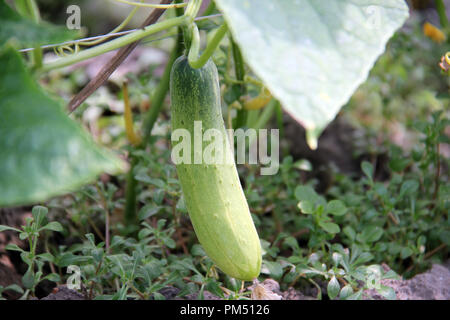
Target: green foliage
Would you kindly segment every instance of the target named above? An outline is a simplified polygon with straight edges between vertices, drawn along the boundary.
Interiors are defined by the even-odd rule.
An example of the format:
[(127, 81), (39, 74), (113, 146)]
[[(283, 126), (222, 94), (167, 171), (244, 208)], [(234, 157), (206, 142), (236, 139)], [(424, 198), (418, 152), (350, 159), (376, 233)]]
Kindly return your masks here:
[(74, 38), (77, 36), (77, 32), (69, 30), (64, 27), (60, 27), (45, 23), (38, 24), (28, 19), (21, 16), (7, 5), (4, 0), (0, 0), (0, 19), (2, 26), (0, 30), (0, 48), (9, 40), (19, 44), (22, 46), (33, 46), (51, 44), (66, 41)]
[[(352, 121), (357, 130), (353, 142), (354, 158), (360, 162), (360, 172), (345, 174), (332, 169), (332, 181), (324, 188), (315, 173), (320, 170), (315, 163), (285, 155), (276, 176), (260, 176), (258, 166), (243, 166), (238, 168), (256, 227), (260, 236), (264, 254), (260, 280), (270, 277), (280, 282), (282, 291), (292, 287), (322, 299), (366, 299), (365, 289), (374, 289), (388, 300), (396, 298), (393, 290), (382, 285), (380, 280), (411, 276), (448, 257), (448, 246), (450, 242), (448, 163), (444, 150), (448, 145), (448, 79), (437, 76), (437, 60), (449, 43), (438, 46), (425, 41), (415, 20), (412, 27), (397, 34), (389, 44), (387, 53), (380, 58), (367, 82), (360, 87), (344, 110), (344, 116)], [(10, 243), (6, 249), (19, 252), (27, 271), (23, 275), (22, 286), (0, 287), (0, 296), (7, 290), (19, 292), (25, 298), (35, 295), (44, 280), (63, 285), (72, 275), (68, 273), (70, 265), (80, 267), (80, 290), (90, 299), (164, 299), (164, 290), (176, 288), (176, 296), (194, 295), (201, 300), (206, 290), (226, 299), (250, 299), (250, 292), (240, 289), (247, 285), (220, 272), (198, 243), (189, 220), (175, 168), (170, 162), (170, 138), (166, 113), (157, 121), (147, 151), (127, 146), (120, 116), (106, 112), (97, 122), (103, 140), (115, 148), (121, 148), (137, 161), (131, 172), (136, 180), (137, 223), (123, 224), (125, 176), (105, 177), (95, 184), (82, 186), (111, 165), (111, 159), (95, 146), (61, 110), (60, 105), (50, 98), (36, 85), (17, 52), (9, 47), (1, 49), (0, 104), (0, 144), (0, 205), (39, 201), (70, 191), (67, 195), (51, 199), (45, 204), (48, 208), (36, 206), (21, 228), (0, 225), (0, 232), (14, 232), (29, 245), (26, 249)], [(275, 58), (258, 47), (256, 39), (245, 40), (247, 28), (239, 31), (224, 1), (218, 1), (224, 8), (225, 16), (247, 62), (253, 69), (235, 67), (240, 62), (232, 56), (230, 43), (225, 41), (213, 57), (220, 72), (224, 100), (231, 116), (233, 105), (261, 92), (261, 84), (253, 76), (252, 71), (261, 76), (291, 111), (298, 112), (297, 106), (314, 121), (325, 122), (336, 113), (349, 91), (340, 89), (341, 79), (335, 77), (348, 72), (332, 71), (339, 67), (347, 68), (347, 48), (358, 65), (354, 79), (346, 78), (342, 83), (352, 88), (359, 83), (379, 52), (360, 53), (353, 47), (331, 43), (329, 53), (319, 46), (313, 63), (306, 55), (302, 63), (322, 68), (306, 74), (304, 68), (290, 68), (293, 59)], [(320, 107), (309, 113), (280, 92), (299, 80), (295, 90), (312, 86), (320, 80), (317, 75), (325, 75), (331, 100), (325, 116), (319, 115)], [(50, 91), (70, 95), (77, 91), (85, 76), (81, 70), (62, 78), (58, 72), (44, 78)], [(153, 66), (147, 74), (129, 75), (132, 105), (152, 94), (158, 80), (152, 76)], [(124, 98), (108, 87), (105, 100), (98, 94), (74, 114), (81, 123), (84, 110), (92, 106), (105, 111), (109, 102)], [(267, 107), (261, 111), (249, 112), (247, 120), (240, 124), (250, 127), (272, 117), (273, 111)], [(35, 130), (30, 139), (23, 138), (17, 128), (32, 128), (39, 125), (50, 128), (43, 143)], [(320, 43), (318, 22), (302, 19), (311, 39)], [(73, 168), (69, 176), (55, 175), (54, 163), (59, 160)], [(294, 81), (281, 81), (278, 73), (287, 67), (293, 72), (302, 72)], [(410, 147), (394, 141), (394, 134), (400, 128), (411, 138)], [(70, 142), (81, 140), (80, 153), (59, 155)], [(220, 19), (198, 21), (199, 28), (212, 30), (222, 23)], [(392, 32), (399, 25), (405, 12), (400, 10), (397, 16), (384, 25)], [(275, 19), (264, 19), (263, 28), (269, 28), (267, 35), (279, 29), (266, 22), (289, 23)], [(4, 163), (32, 163), (18, 171), (10, 171)], [(314, 105), (322, 105), (324, 96), (312, 90), (304, 89), (313, 95)], [(240, 6), (238, 11), (253, 19), (260, 17)], [(64, 241), (51, 238), (55, 232), (63, 234)], [(135, 120), (139, 124), (146, 115), (137, 114)], [(319, 11), (327, 13), (329, 9), (316, 4)], [(33, 45), (44, 40), (33, 35)], [(2, 38), (0, 33), (0, 42), (11, 38), (14, 32)], [(260, 2), (257, 10), (270, 8)], [(304, 35), (297, 32), (294, 36), (303, 39)], [(352, 2), (341, 0), (336, 5)], [(393, 270), (385, 270), (384, 262)]]
[(380, 54), (384, 52), (386, 42), (398, 28), (402, 26), (408, 16), (408, 8), (404, 0), (387, 1), (381, 0), (371, 4), (344, 0), (329, 2), (321, 2), (310, 0), (275, 2), (269, 0), (249, 1), (244, 4), (239, 0), (216, 0), (217, 5), (223, 13), (235, 40), (238, 44), (246, 61), (255, 73), (260, 77), (289, 113), (307, 129), (310, 145), (316, 146), (318, 136), (351, 96), (357, 86), (366, 80), (369, 71)]
[(2, 68), (0, 75), (0, 134), (2, 138), (0, 142), (1, 153), (0, 158), (0, 206), (32, 203), (45, 200), (52, 196), (65, 193), (91, 181), (104, 171), (112, 173), (120, 170), (124, 165), (121, 161), (109, 152), (98, 148), (91, 139), (79, 126), (65, 114), (59, 102), (52, 99), (37, 85), (26, 68), (22, 59), (17, 51), (10, 47), (0, 50), (0, 61)]
[[(0, 225), (0, 232), (10, 230), (18, 233), (19, 239), (27, 241), (29, 246), (28, 250), (24, 250), (15, 244), (9, 244), (4, 248), (7, 250), (18, 251), (23, 261), (27, 266), (27, 270), (22, 278), (22, 285), (27, 290), (22, 298), (26, 298), (30, 291), (34, 296), (35, 290), (39, 283), (45, 280), (56, 282), (60, 282), (60, 276), (55, 273), (51, 273), (44, 275), (44, 264), (55, 262), (55, 258), (50, 252), (38, 253), (37, 249), (38, 242), (41, 234), (47, 231), (61, 232), (63, 229), (59, 222), (48, 222), (47, 215), (49, 210), (45, 207), (39, 206), (34, 206), (32, 212), (32, 217), (27, 217), (25, 221), (27, 223), (20, 229)], [(23, 294), (22, 288), (13, 285), (5, 288), (0, 288), (0, 297), (3, 290), (12, 290)]]

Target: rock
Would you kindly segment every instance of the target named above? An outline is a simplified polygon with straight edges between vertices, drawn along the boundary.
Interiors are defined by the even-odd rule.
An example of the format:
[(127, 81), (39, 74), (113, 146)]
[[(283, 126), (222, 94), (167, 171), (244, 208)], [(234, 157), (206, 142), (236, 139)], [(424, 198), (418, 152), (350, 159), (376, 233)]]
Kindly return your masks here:
[(80, 293), (74, 290), (69, 289), (65, 286), (58, 286), (58, 287), (54, 289), (53, 293), (49, 294), (48, 296), (41, 299), (42, 300), (86, 300), (84, 296)]
[[(398, 300), (450, 300), (450, 264), (445, 265), (434, 264), (430, 270), (424, 273), (417, 275), (411, 279), (407, 280), (398, 280), (386, 279), (381, 281), (381, 284), (393, 288), (396, 294)], [(385, 298), (380, 295), (374, 290), (366, 290), (364, 293), (373, 299), (380, 300), (385, 300)]]
[[(205, 290), (203, 293), (204, 300), (222, 300), (221, 298), (215, 295), (210, 292)], [(193, 294), (189, 294), (184, 297), (184, 300), (198, 300), (199, 293), (191, 293)]]

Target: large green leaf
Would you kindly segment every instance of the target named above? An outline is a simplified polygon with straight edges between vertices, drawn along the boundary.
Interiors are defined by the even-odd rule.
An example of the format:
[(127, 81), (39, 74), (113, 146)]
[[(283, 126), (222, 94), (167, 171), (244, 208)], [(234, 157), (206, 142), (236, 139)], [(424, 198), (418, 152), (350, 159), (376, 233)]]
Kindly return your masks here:
[(119, 159), (95, 145), (87, 133), (82, 130), (79, 125), (67, 116), (60, 105), (49, 97), (41, 90), (28, 73), (18, 52), (8, 46), (0, 51), (0, 206), (30, 203), (44, 200), (50, 197), (68, 192), (92, 181), (99, 174), (104, 171), (111, 173), (119, 171), (123, 168), (123, 164)]
[(56, 26), (44, 22), (37, 24), (34, 22), (21, 16), (7, 5), (4, 0), (0, 0), (0, 47), (6, 43), (7, 41), (12, 39), (21, 45), (32, 46), (47, 44), (53, 44), (58, 43), (75, 38), (77, 36), (77, 32), (69, 30), (66, 27)]
[(217, 5), (223, 13), (233, 35), (250, 67), (267, 85), (275, 97), (279, 99), (287, 112), (307, 129), (310, 145), (314, 146), (315, 139), (348, 100), (356, 89), (367, 77), (369, 71), (378, 57), (383, 52), (387, 41), (404, 22), (408, 16), (408, 8), (404, 0), (237, 0), (216, 0)]

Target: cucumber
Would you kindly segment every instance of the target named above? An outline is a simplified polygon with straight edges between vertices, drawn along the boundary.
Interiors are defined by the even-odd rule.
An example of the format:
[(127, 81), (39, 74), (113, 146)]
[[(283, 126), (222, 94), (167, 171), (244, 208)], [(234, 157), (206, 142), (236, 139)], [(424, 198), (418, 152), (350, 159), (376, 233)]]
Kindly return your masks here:
[[(248, 204), (241, 185), (222, 117), (220, 91), (217, 69), (214, 63), (210, 59), (202, 68), (194, 69), (189, 65), (187, 57), (181, 56), (175, 62), (171, 70), (170, 87), (172, 130), (185, 129), (191, 135), (191, 164), (176, 164), (177, 173), (180, 182), (188, 212), (197, 237), (206, 253), (223, 272), (234, 278), (242, 280), (252, 280), (259, 275), (261, 266), (261, 250), (260, 241), (249, 210)], [(204, 160), (201, 164), (194, 164), (194, 121), (201, 121), (203, 132), (209, 129), (215, 129), (222, 134), (225, 147), (222, 155), (228, 160), (221, 163), (206, 164)], [(172, 141), (173, 147), (182, 142), (182, 138), (178, 142)], [(203, 142), (203, 151), (210, 142)]]

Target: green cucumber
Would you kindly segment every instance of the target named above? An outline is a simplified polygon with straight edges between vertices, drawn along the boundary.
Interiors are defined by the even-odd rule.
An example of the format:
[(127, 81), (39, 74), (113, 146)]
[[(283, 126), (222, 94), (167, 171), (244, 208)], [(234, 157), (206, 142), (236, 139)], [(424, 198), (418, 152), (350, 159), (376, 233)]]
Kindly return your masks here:
[[(261, 266), (261, 248), (260, 243), (239, 178), (222, 117), (220, 91), (217, 69), (214, 63), (210, 59), (202, 68), (194, 69), (189, 65), (187, 57), (183, 56), (176, 60), (172, 68), (170, 82), (172, 130), (183, 129), (191, 135), (191, 164), (176, 164), (177, 172), (184, 196), (185, 203), (196, 234), (206, 253), (223, 272), (234, 278), (242, 280), (252, 280), (259, 275)], [(201, 121), (203, 132), (209, 129), (214, 129), (222, 134), (225, 147), (223, 151), (224, 157), (229, 160), (222, 163), (206, 164), (204, 160), (201, 164), (194, 164), (194, 121)], [(178, 142), (172, 141), (173, 147), (182, 142), (181, 138)], [(203, 149), (210, 143), (202, 141)]]

